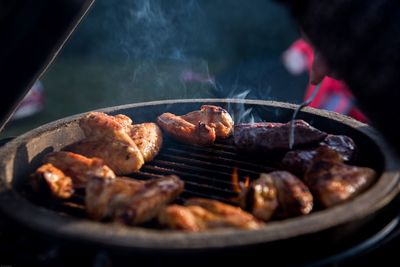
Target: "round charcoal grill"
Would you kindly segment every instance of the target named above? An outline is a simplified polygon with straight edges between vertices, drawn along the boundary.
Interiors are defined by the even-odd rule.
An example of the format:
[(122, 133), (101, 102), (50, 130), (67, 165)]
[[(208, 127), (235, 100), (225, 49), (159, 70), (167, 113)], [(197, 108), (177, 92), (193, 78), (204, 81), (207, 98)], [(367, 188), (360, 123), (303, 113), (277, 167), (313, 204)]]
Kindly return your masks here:
[[(332, 134), (344, 134), (353, 138), (359, 149), (357, 160), (354, 164), (373, 168), (380, 174), (379, 179), (365, 192), (353, 200), (329, 209), (314, 211), (309, 215), (278, 221), (269, 222), (265, 228), (258, 230), (244, 230), (224, 229), (192, 234), (182, 232), (158, 229), (151, 223), (142, 227), (130, 227), (88, 220), (85, 216), (83, 201), (83, 192), (78, 192), (73, 198), (66, 201), (57, 201), (45, 199), (31, 192), (28, 182), (28, 177), (41, 163), (41, 159), (46, 153), (58, 150), (84, 137), (77, 123), (82, 114), (66, 118), (40, 127), (10, 142), (0, 150), (0, 208), (9, 217), (30, 228), (61, 239), (103, 246), (122, 251), (128, 251), (133, 255), (148, 255), (156, 253), (173, 258), (204, 254), (225, 256), (229, 254), (230, 259), (270, 251), (269, 261), (274, 257), (274, 251), (290, 250), (295, 260), (304, 257), (304, 253), (321, 254), (331, 253), (343, 247), (344, 239), (350, 246), (356, 242), (361, 232), (370, 231), (372, 225), (382, 227), (392, 215), (389, 211), (398, 193), (399, 183), (398, 162), (391, 150), (373, 129), (350, 118), (334, 113), (307, 108), (298, 116), (318, 128)], [(231, 179), (233, 170), (237, 169), (241, 182), (247, 175), (251, 179), (257, 178), (261, 172), (269, 172), (279, 168), (279, 155), (261, 156), (256, 154), (249, 155), (238, 152), (229, 140), (221, 141), (210, 147), (196, 147), (179, 143), (166, 137), (162, 150), (154, 160), (144, 165), (139, 172), (131, 173), (130, 177), (140, 179), (150, 179), (162, 175), (175, 174), (185, 181), (185, 191), (177, 201), (179, 203), (190, 197), (204, 197), (219, 200), (231, 204), (236, 204), (235, 199), (236, 194), (232, 189)], [(258, 120), (281, 122), (288, 122), (296, 105), (269, 101), (241, 100), (200, 99), (202, 100), (168, 100), (120, 106), (99, 110), (113, 115), (121, 113), (130, 116), (135, 123), (153, 121), (163, 112), (182, 114), (199, 109), (202, 104), (210, 104), (222, 106), (230, 112), (236, 120), (242, 116), (244, 110), (251, 110), (251, 115)], [(322, 241), (330, 245), (326, 247), (319, 245)]]

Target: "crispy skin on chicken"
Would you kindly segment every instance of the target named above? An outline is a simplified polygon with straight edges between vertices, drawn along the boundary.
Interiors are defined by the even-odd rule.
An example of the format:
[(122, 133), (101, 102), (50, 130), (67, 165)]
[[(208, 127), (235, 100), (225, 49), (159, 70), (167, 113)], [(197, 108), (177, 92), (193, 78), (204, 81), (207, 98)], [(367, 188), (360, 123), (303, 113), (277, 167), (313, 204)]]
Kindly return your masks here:
[[(240, 149), (253, 152), (255, 151), (260, 152), (266, 152), (280, 150), (289, 150), (289, 140), (290, 122), (286, 123), (258, 122), (260, 123), (246, 123), (235, 126), (234, 137), (235, 145)], [(325, 138), (327, 134), (313, 127), (303, 120), (296, 120), (295, 123), (294, 147), (317, 144)]]
[(253, 181), (248, 187), (241, 191), (239, 196), (240, 200), (240, 206), (245, 210), (251, 213), (256, 217), (265, 221), (270, 220), (273, 215), (278, 207), (279, 203), (277, 187), (275, 186), (274, 181), (271, 175), (261, 174), (259, 178)]
[(233, 206), (214, 200), (202, 198), (191, 198), (186, 201), (185, 206), (192, 214), (196, 219), (200, 230), (211, 229), (216, 228), (229, 227), (241, 229), (258, 229), (264, 224), (258, 220), (252, 215), (242, 210), (241, 208)]
[(70, 198), (74, 191), (73, 188), (73, 183), (71, 177), (65, 175), (62, 171), (55, 167), (51, 164), (44, 164), (35, 171), (30, 177), (30, 182), (32, 187), (34, 191), (38, 192), (42, 192), (47, 195), (50, 195), (56, 198), (63, 199)]
[(217, 138), (223, 139), (230, 136), (232, 132), (234, 123), (231, 117), (227, 111), (220, 107), (208, 105), (203, 105), (199, 111), (194, 111), (182, 116), (178, 116), (171, 113), (164, 113), (157, 118), (157, 122), (160, 127), (173, 138), (179, 141), (190, 144), (199, 145), (212, 145)]
[(94, 177), (87, 182), (85, 200), (86, 207), (86, 211), (89, 218), (96, 220), (101, 220), (107, 218), (112, 217), (115, 209), (119, 203), (127, 201), (143, 187), (145, 182), (144, 181), (121, 177), (111, 180)]
[(284, 171), (276, 171), (269, 174), (273, 177), (274, 183), (277, 189), (279, 202), (279, 206), (274, 215), (274, 217), (279, 219), (309, 214), (313, 207), (313, 197), (308, 187), (297, 177), (288, 172)]
[(183, 181), (173, 174), (162, 178), (146, 181), (141, 189), (129, 197), (124, 197), (113, 203), (113, 216), (115, 220), (130, 225), (136, 225), (141, 224), (150, 220), (157, 216), (161, 209), (166, 205), (174, 200), (183, 191), (184, 185)]
[(219, 138), (224, 139), (229, 137), (232, 132), (234, 123), (229, 113), (224, 109), (220, 107), (212, 105), (202, 105), (200, 111), (194, 111), (187, 114), (181, 116), (181, 118), (193, 124), (197, 124), (200, 122), (205, 124), (211, 128), (215, 129), (216, 137)]
[(313, 206), (313, 197), (305, 184), (300, 179), (288, 172), (284, 171), (276, 171), (266, 174), (261, 174), (259, 178), (251, 183), (249, 187), (241, 192), (240, 197), (241, 206), (258, 218), (268, 222), (272, 217), (281, 219), (310, 213)]
[(197, 232), (205, 230), (209, 228), (207, 224), (211, 221), (222, 221), (219, 217), (215, 215), (201, 207), (197, 206), (187, 206), (187, 207), (179, 205), (170, 205), (161, 210), (158, 216), (158, 219), (161, 225), (164, 225), (171, 229), (178, 230), (182, 230), (192, 232)]
[(320, 203), (326, 207), (331, 207), (344, 202), (358, 195), (366, 189), (374, 180), (376, 176), (376, 172), (370, 168), (351, 166), (344, 163), (338, 158), (327, 157), (326, 154), (327, 150), (318, 149), (318, 154), (314, 157), (312, 162), (305, 175), (304, 180)]
[(79, 122), (80, 127), (84, 132), (86, 138), (65, 148), (67, 150), (90, 157), (98, 157), (102, 159), (119, 175), (129, 174), (140, 169), (140, 168), (144, 163), (143, 155), (135, 143), (129, 135), (132, 127), (130, 118), (124, 115), (120, 114), (114, 117), (100, 112), (91, 112), (82, 118)]
[[(204, 199), (192, 199), (187, 202), (185, 206), (175, 205), (171, 205), (163, 209), (158, 216), (159, 223), (172, 229), (193, 232), (203, 231), (208, 229), (223, 228), (252, 229), (259, 229), (263, 224), (250, 214), (240, 209), (214, 200)], [(200, 203), (198, 205), (194, 203)]]
[(153, 123), (142, 123), (140, 124), (135, 124), (130, 127), (129, 135), (137, 146), (141, 153), (145, 162), (151, 161), (158, 153), (160, 151), (163, 141), (162, 133), (160, 129), (157, 124)]
[(89, 179), (90, 179), (94, 176), (98, 177), (102, 177), (105, 179), (113, 179), (116, 177), (114, 173), (108, 166), (104, 164), (104, 161), (98, 158), (88, 158), (81, 155), (70, 152), (60, 151), (58, 152), (52, 152), (48, 154), (44, 157), (44, 163), (49, 163), (66, 174), (67, 176), (71, 177), (74, 188), (84, 188)]
[(117, 141), (89, 140), (86, 139), (72, 144), (64, 148), (64, 150), (71, 151), (89, 157), (95, 157), (103, 159), (106, 164), (118, 175), (123, 175), (131, 173), (140, 169), (144, 162), (142, 155), (136, 145), (134, 146), (129, 145), (124, 142)]

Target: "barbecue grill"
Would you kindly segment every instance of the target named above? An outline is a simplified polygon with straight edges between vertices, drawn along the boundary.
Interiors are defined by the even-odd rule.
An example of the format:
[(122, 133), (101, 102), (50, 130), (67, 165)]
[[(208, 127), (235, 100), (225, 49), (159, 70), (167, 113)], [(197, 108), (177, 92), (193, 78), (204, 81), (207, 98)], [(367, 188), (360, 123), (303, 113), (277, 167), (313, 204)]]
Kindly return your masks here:
[[(214, 263), (214, 259), (223, 260), (225, 264), (264, 260), (270, 263), (276, 262), (280, 265), (307, 263), (324, 259), (328, 263), (336, 260), (335, 256), (344, 257), (369, 249), (384, 238), (398, 226), (397, 212), (399, 184), (399, 162), (392, 150), (375, 130), (366, 125), (338, 114), (307, 108), (298, 116), (318, 128), (332, 134), (344, 134), (353, 138), (360, 150), (355, 164), (374, 168), (380, 177), (365, 193), (346, 203), (326, 210), (315, 210), (310, 215), (269, 222), (265, 228), (253, 231), (226, 229), (191, 234), (160, 229), (151, 223), (138, 227), (130, 227), (86, 220), (83, 202), (84, 192), (77, 192), (72, 199), (65, 201), (50, 200), (33, 193), (28, 183), (28, 175), (38, 167), (45, 153), (58, 150), (84, 137), (77, 124), (80, 114), (44, 125), (9, 142), (0, 149), (0, 211), (12, 221), (42, 236), (72, 247), (70, 255), (79, 258), (90, 248), (95, 251), (107, 251), (135, 263), (166, 265), (198, 265)], [(12, 6), (12, 14), (4, 20), (5, 40), (19, 40), (18, 45), (2, 42), (0, 50), (10, 52), (0, 54), (0, 66), (4, 87), (15, 88), (9, 98), (0, 98), (0, 130), (31, 83), (45, 70), (91, 4), (93, 0), (57, 1), (44, 0), (39, 3), (28, 1)], [(175, 174), (185, 181), (185, 191), (176, 202), (180, 203), (190, 197), (207, 197), (235, 205), (237, 193), (232, 190), (232, 172), (236, 169), (241, 180), (245, 177), (257, 178), (260, 172), (269, 172), (280, 168), (279, 160), (282, 155), (249, 155), (238, 152), (229, 140), (221, 141), (210, 147), (197, 147), (183, 144), (166, 138), (164, 146), (158, 156), (130, 177), (145, 180), (168, 174)], [(100, 110), (113, 115), (120, 113), (130, 116), (135, 123), (154, 121), (157, 116), (164, 112), (183, 114), (197, 109), (204, 104), (220, 105), (228, 110), (238, 122), (242, 119), (243, 111), (251, 109), (251, 115), (258, 120), (288, 122), (296, 105), (267, 101), (228, 99), (198, 99), (194, 100), (172, 100), (133, 104)], [(14, 25), (21, 25), (12, 16), (31, 19), (28, 29), (15, 29)], [(40, 12), (31, 12), (34, 5)], [(26, 58), (31, 58), (30, 64), (26, 65)], [(52, 25), (52, 27), (39, 27), (39, 25)], [(56, 12), (62, 10), (63, 16)]]
[[(58, 238), (99, 245), (118, 250), (127, 250), (132, 254), (148, 255), (158, 253), (166, 257), (196, 255), (200, 255), (222, 251), (223, 255), (230, 252), (234, 260), (235, 251), (240, 248), (242, 253), (257, 253), (262, 248), (275, 252), (284, 247), (303, 257), (299, 244), (307, 243), (307, 250), (322, 255), (340, 249), (351, 240), (357, 241), (357, 235), (370, 228), (371, 223), (381, 228), (393, 215), (393, 211), (389, 207), (393, 204), (399, 188), (399, 175), (395, 158), (386, 145), (376, 132), (366, 125), (341, 115), (309, 108), (300, 113), (300, 117), (320, 129), (333, 134), (346, 134), (354, 139), (359, 148), (357, 164), (371, 167), (378, 171), (380, 177), (368, 191), (349, 202), (329, 209), (316, 211), (306, 216), (271, 222), (263, 229), (252, 231), (226, 229), (194, 234), (156, 229), (151, 224), (143, 227), (128, 227), (106, 223), (90, 221), (85, 217), (82, 194), (77, 194), (70, 200), (64, 202), (42, 199), (31, 192), (27, 182), (28, 175), (40, 165), (42, 157), (48, 152), (60, 150), (65, 146), (81, 139), (83, 135), (77, 123), (81, 114), (54, 122), (38, 128), (8, 143), (0, 152), (0, 172), (1, 182), (0, 207), (8, 216), (30, 228)], [(234, 205), (236, 193), (232, 191), (231, 177), (233, 169), (237, 168), (240, 177), (248, 176), (252, 179), (257, 178), (260, 172), (268, 172), (279, 168), (279, 155), (264, 157), (239, 153), (229, 141), (218, 142), (210, 147), (196, 147), (178, 143), (167, 138), (162, 150), (156, 158), (142, 167), (139, 171), (130, 175), (132, 178), (144, 179), (154, 178), (160, 175), (175, 174), (185, 181), (185, 190), (178, 202), (190, 197), (205, 197), (220, 200)], [(160, 113), (169, 112), (180, 114), (197, 109), (203, 104), (211, 104), (223, 106), (237, 119), (245, 109), (251, 108), (254, 115), (260, 119), (271, 121), (288, 121), (296, 105), (266, 101), (227, 99), (203, 99), (201, 100), (169, 100), (121, 106), (100, 110), (114, 115), (120, 113), (128, 115), (137, 123), (154, 120)], [(332, 245), (321, 248), (319, 245), (322, 241)]]

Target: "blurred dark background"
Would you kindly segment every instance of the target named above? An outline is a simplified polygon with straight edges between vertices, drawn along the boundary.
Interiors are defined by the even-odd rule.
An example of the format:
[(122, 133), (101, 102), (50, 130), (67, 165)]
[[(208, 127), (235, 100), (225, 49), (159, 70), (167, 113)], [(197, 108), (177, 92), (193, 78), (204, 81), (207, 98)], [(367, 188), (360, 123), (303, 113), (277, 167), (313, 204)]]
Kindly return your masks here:
[(70, 115), (104, 107), (137, 102), (165, 99), (220, 97), (218, 98), (236, 97), (284, 101), (298, 103), (302, 99), (307, 81), (307, 74), (294, 76), (288, 73), (281, 60), (282, 52), (286, 50), (298, 36), (298, 32), (286, 9), (272, 0), (257, 0), (247, 1), (231, 0), (227, 1), (219, 0), (119, 0), (118, 2), (106, 0), (97, 0), (94, 6), (67, 43), (56, 60), (41, 79), (42, 97), (43, 107), (32, 115), (12, 120), (0, 135), (0, 137), (16, 136), (45, 123)]

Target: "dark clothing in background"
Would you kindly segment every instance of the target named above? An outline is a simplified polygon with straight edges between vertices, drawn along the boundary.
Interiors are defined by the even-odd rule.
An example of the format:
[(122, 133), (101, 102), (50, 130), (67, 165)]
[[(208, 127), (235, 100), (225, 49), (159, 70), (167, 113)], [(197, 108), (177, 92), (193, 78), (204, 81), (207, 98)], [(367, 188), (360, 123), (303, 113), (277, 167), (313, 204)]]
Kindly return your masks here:
[(393, 146), (400, 152), (400, 127), (397, 127), (399, 116), (398, 104), (400, 100), (400, 89), (398, 83), (398, 79), (400, 72), (400, 2), (396, 0), (367, 1), (363, 0), (333, 0), (329, 1), (311, 0), (281, 0), (287, 4), (298, 23), (307, 36), (326, 59), (329, 66), (346, 82), (358, 101), (362, 110), (370, 120), (372, 125), (379, 129)]

